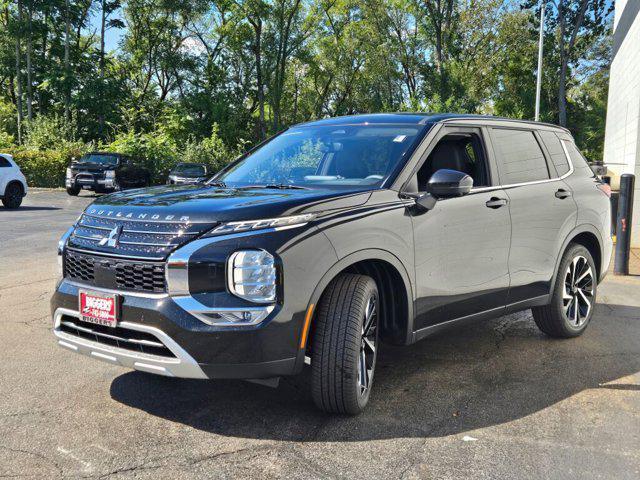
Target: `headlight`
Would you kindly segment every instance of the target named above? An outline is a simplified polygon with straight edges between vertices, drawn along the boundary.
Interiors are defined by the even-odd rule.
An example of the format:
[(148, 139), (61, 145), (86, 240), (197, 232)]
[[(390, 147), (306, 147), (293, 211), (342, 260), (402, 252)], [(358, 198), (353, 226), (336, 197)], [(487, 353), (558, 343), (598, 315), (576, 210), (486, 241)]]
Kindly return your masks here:
[(227, 266), (228, 284), (230, 291), (235, 295), (246, 300), (257, 303), (265, 303), (274, 302), (276, 298), (276, 268), (273, 256), (267, 252), (262, 250), (242, 250), (234, 253), (229, 257)]
[(71, 168), (67, 168), (66, 171), (66, 178), (72, 178), (72, 172)]
[(105, 178), (115, 178), (115, 170), (108, 170), (106, 171), (105, 172)]
[(204, 236), (214, 236), (255, 230), (269, 228), (274, 228), (279, 230), (283, 229), (299, 227), (304, 225), (313, 219), (316, 216), (312, 214), (299, 215), (269, 219), (242, 221), (230, 222), (222, 223)]

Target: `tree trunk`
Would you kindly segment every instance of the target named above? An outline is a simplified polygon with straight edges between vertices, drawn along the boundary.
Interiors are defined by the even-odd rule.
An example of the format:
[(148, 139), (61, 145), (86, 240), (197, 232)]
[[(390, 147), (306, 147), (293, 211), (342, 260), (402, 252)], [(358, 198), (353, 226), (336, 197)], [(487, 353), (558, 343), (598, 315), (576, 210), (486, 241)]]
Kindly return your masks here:
[(32, 113), (33, 103), (32, 78), (32, 63), (31, 59), (32, 49), (32, 19), (33, 15), (32, 4), (33, 0), (29, 0), (27, 8), (27, 46), (26, 57), (27, 79), (27, 116), (30, 123), (33, 119), (33, 111)]
[(257, 91), (259, 111), (258, 132), (261, 140), (266, 137), (265, 117), (264, 98), (264, 88), (262, 74), (261, 42), (262, 28), (262, 20), (259, 18), (252, 22), (255, 34), (255, 39), (254, 50), (256, 66), (256, 73)]
[[(105, 39), (106, 13), (105, 6), (106, 0), (101, 0), (101, 23), (100, 44), (99, 65), (101, 84), (100, 92), (102, 97), (103, 88), (104, 88), (103, 82), (105, 74)], [(99, 127), (99, 135), (102, 136), (104, 128), (104, 114), (101, 109), (104, 108), (104, 100), (101, 98), (100, 107), (100, 111), (98, 119)]]
[(65, 35), (64, 58), (64, 69), (65, 73), (64, 77), (65, 91), (65, 118), (68, 123), (71, 118), (70, 109), (71, 97), (70, 74), (70, 34), (71, 24), (70, 15), (69, 0), (65, 0)]
[[(46, 56), (49, 31), (49, 4), (46, 5), (44, 12), (44, 17), (43, 21), (44, 29), (42, 39), (41, 51), (41, 55), (40, 60), (41, 68), (45, 68), (46, 64), (47, 54)], [(43, 90), (39, 88), (38, 93), (38, 110), (41, 115), (46, 111), (44, 106), (45, 100)]]
[(22, 125), (23, 121), (22, 98), (21, 60), (21, 46), (22, 24), (22, 1), (18, 0), (18, 28), (16, 34), (16, 47), (15, 51), (16, 55), (16, 96), (17, 118), (17, 124), (18, 144), (22, 144)]

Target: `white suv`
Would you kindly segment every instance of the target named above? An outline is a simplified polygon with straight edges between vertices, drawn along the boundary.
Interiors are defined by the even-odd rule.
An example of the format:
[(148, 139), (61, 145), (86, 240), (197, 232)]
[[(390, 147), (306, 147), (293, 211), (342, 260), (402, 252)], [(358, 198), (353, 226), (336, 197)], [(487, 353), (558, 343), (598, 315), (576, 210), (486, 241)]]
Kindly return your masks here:
[(21, 205), (23, 197), (27, 194), (27, 184), (26, 179), (13, 159), (12, 155), (4, 154), (0, 154), (0, 198), (6, 208), (17, 208)]

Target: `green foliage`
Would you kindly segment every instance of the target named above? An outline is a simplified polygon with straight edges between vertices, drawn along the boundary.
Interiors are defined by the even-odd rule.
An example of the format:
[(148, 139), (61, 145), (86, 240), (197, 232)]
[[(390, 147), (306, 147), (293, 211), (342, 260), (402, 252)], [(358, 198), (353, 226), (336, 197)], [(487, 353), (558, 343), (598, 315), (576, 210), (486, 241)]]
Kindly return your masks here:
[[(143, 157), (159, 182), (177, 161), (202, 161), (216, 171), (246, 148), (292, 124), (329, 116), (388, 111), (442, 111), (482, 113), (529, 119), (534, 115), (539, 0), (242, 0), (210, 2), (199, 0), (175, 2), (164, 0), (42, 0), (33, 2), (3, 2), (0, 23), (0, 149), (21, 151), (35, 172), (29, 177), (40, 183), (39, 166), (48, 157), (57, 173), (60, 159), (69, 157), (69, 152), (101, 148)], [(580, 146), (595, 158), (601, 157), (606, 106), (606, 75), (610, 50), (611, 2), (589, 1), (583, 22), (579, 25), (581, 0), (564, 0), (565, 11), (563, 29), (556, 2), (547, 9), (541, 119), (557, 123), (561, 117), (561, 82), (566, 88), (568, 123)], [(104, 51), (97, 22), (104, 12), (105, 28), (119, 31), (121, 38), (116, 49)], [(560, 78), (566, 64), (567, 79), (562, 83)], [(22, 115), (22, 128), (18, 132), (18, 114)]]
[(175, 164), (178, 157), (178, 149), (175, 141), (172, 137), (162, 130), (158, 130), (149, 132), (137, 132), (133, 131), (124, 132), (117, 134), (114, 141), (104, 147), (105, 151), (128, 154), (136, 158), (143, 160), (146, 166), (154, 175), (151, 181), (160, 183), (164, 181), (168, 172), (173, 164)]
[(186, 144), (180, 161), (186, 162), (207, 164), (209, 172), (217, 172), (241, 154), (244, 144), (242, 143), (238, 145), (235, 151), (230, 150), (222, 140), (218, 134), (218, 125), (214, 124), (211, 135), (199, 142), (194, 139), (190, 139)]
[(72, 157), (79, 157), (84, 153), (81, 149), (57, 150), (43, 150), (20, 148), (8, 152), (14, 156), (14, 159), (20, 167), (27, 180), (29, 185), (41, 187), (64, 187), (64, 182), (66, 169), (70, 162)]

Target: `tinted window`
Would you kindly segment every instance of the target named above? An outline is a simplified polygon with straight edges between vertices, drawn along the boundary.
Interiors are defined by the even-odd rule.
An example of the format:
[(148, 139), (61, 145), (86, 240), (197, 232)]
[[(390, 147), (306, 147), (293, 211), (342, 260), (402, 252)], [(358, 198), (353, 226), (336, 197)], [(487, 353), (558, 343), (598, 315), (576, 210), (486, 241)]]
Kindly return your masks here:
[(1, 156), (0, 157), (0, 168), (5, 167), (11, 167), (11, 165), (8, 160)]
[(80, 157), (79, 163), (91, 163), (101, 165), (117, 165), (118, 161), (117, 156), (108, 155), (100, 154), (87, 154)]
[(437, 170), (444, 169), (450, 169), (460, 171), (467, 174), (473, 178), (473, 185), (479, 187), (488, 186), (488, 179), (481, 140), (477, 134), (457, 133), (447, 135), (440, 139), (427, 158), (425, 162), (418, 172), (417, 176), (418, 188), (424, 190), (428, 181)]
[(569, 140), (563, 140), (568, 152), (575, 171), (580, 175), (593, 176), (593, 172), (586, 159), (585, 159), (577, 148), (573, 141)]
[(530, 131), (492, 128), (492, 134), (495, 152), (502, 171), (502, 184), (514, 184), (549, 179), (549, 173), (544, 155), (532, 131)]
[(539, 133), (550, 155), (552, 163), (554, 164), (559, 177), (568, 172), (570, 168), (565, 152), (558, 137), (554, 132), (546, 131), (540, 131)]
[(307, 187), (324, 187), (343, 188), (355, 186), (378, 186), (404, 158), (417, 138), (422, 126), (406, 125), (356, 125), (331, 126), (306, 126), (295, 127), (279, 135), (239, 162), (230, 166), (214, 178), (215, 181), (222, 181), (231, 186), (246, 186), (264, 184), (294, 184)]

